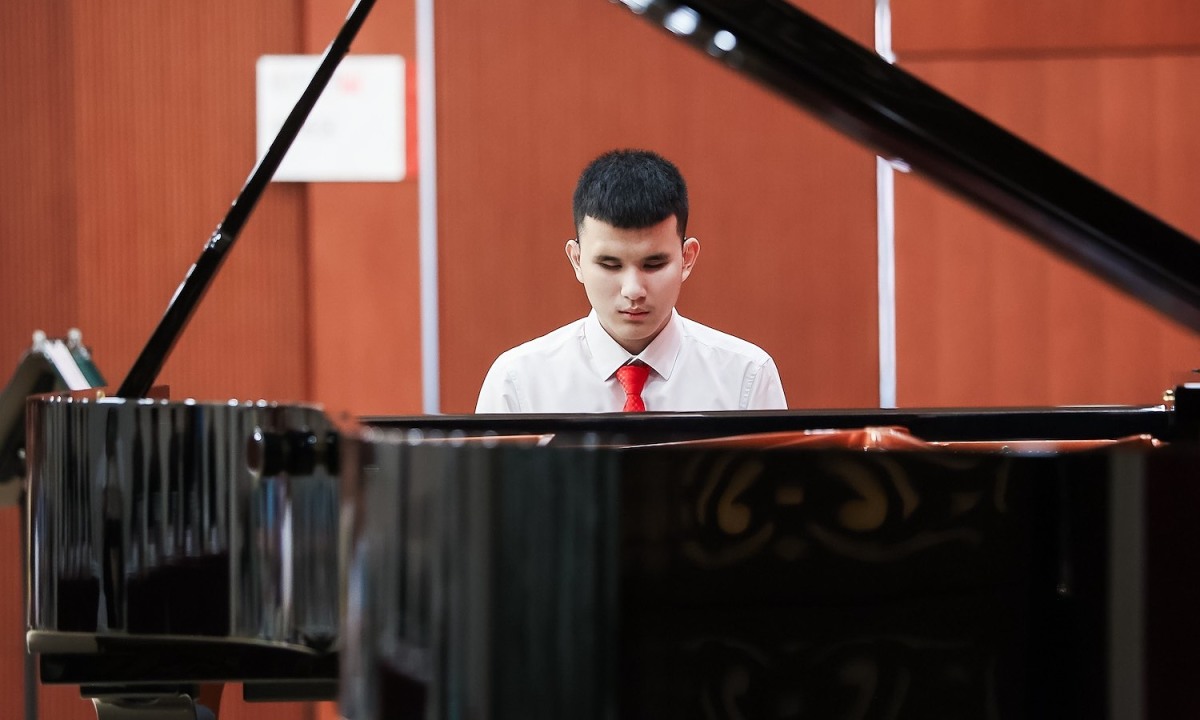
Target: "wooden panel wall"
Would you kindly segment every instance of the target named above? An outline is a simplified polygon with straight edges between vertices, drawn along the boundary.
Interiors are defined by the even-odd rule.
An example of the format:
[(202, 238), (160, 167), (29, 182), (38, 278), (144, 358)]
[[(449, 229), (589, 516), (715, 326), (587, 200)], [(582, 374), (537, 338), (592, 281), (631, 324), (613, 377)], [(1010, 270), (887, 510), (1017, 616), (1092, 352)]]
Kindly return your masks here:
[[(573, 232), (570, 204), (574, 183), (582, 167), (598, 153), (616, 147), (646, 147), (675, 160), (689, 181), (693, 211), (688, 231), (702, 240), (698, 267), (683, 289), (678, 309), (685, 315), (756, 342), (776, 357), (792, 407), (871, 406), (877, 403), (874, 157), (779, 100), (615, 5), (593, 0), (481, 2), (448, 0), (437, 3), (439, 192), (443, 410), (471, 412), (487, 367), (499, 352), (586, 314), (589, 307), (561, 249)], [(843, 2), (809, 2), (858, 38), (871, 36), (871, 13), (866, 5), (851, 13)]]
[[(296, 51), (300, 28), (290, 0), (244, 8), (238, 4), (130, 2), (111, 4), (76, 2), (72, 7), (74, 74), (76, 213), (75, 242), (80, 302), (76, 315), (110, 381), (118, 381), (150, 334), (178, 283), (233, 199), (254, 163), (254, 63), (260, 53)], [(275, 186), (269, 188), (161, 376), (176, 396), (304, 398), (306, 381), (303, 206), (299, 187)], [(133, 35), (139, 42), (112, 42)]]
[[(369, 414), (419, 413), (422, 409), (417, 191), (419, 175), (415, 157), (409, 160), (410, 176), (400, 183), (306, 183), (308, 259), (305, 289), (310, 315), (306, 353), (311, 362), (312, 382), (309, 395), (334, 413)], [(356, 54), (400, 54), (409, 67), (409, 92), (415, 96), (415, 12), (412, 0), (377, 2), (352, 48)], [(305, 0), (305, 51), (322, 53), (347, 13), (347, 0)], [(414, 101), (408, 107), (409, 134), (415, 133)]]
[[(914, 176), (904, 176), (897, 183), (899, 398), (901, 405), (967, 405), (1153, 403), (1189, 369), (1200, 365), (1200, 336), (1174, 324)], [(1194, 50), (1200, 37), (1195, 5), (1184, 0), (1131, 3), (1079, 3), (953, 4), (918, 2), (895, 7), (895, 38), (901, 65), (1194, 237), (1200, 235), (1200, 210), (1192, 199), (1200, 177), (1200, 141), (1192, 131), (1200, 106), (1194, 83), (1200, 60)], [(951, 18), (931, 24), (935, 9)]]
[(1042, 53), (1065, 54), (1130, 51), (1142, 53), (1151, 48), (1176, 52), (1194, 50), (1197, 45), (1197, 29), (1200, 25), (1200, 5), (1189, 0), (1054, 0), (1009, 0), (1005, 2), (945, 2), (941, 0), (906, 0), (892, 3), (895, 47), (906, 53)]
[[(73, 120), (69, 107), (63, 107), (58, 99), (72, 94), (71, 64), (61, 61), (70, 54), (70, 36), (64, 31), (68, 8), (61, 2), (28, 6), (0, 2), (0, 131), (0, 159), (3, 208), (0, 212), (0, 345), (10, 357), (0, 356), (0, 387), (7, 382), (33, 327), (65, 327), (72, 323), (77, 303), (73, 232)], [(21, 583), (23, 562), (20, 553), (19, 518), (17, 508), (0, 508), (0, 578), (4, 579), (0, 599), (0, 717), (24, 718), (24, 619)], [(69, 708), (69, 697), (60, 692), (42, 692), (44, 705), (63, 699), (62, 707)], [(29, 280), (34, 268), (46, 268), (35, 284)], [(86, 717), (66, 710), (62, 717)]]

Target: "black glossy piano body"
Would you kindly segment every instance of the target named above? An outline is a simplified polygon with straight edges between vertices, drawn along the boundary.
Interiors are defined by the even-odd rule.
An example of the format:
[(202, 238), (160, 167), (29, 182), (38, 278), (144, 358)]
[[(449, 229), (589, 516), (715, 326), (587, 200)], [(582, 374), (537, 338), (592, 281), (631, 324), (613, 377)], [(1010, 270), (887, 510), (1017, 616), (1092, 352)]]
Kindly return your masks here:
[(86, 696), (190, 694), (201, 683), (244, 682), (246, 697), (331, 698), (336, 695), (337, 657), (334, 651), (339, 625), (338, 480), (332, 454), (337, 431), (318, 408), (263, 403), (206, 403), (106, 398), (87, 392), (31, 399), (28, 413), (29, 651), (39, 654), (42, 682), (82, 685)]
[[(343, 472), (344, 501), (351, 504), (349, 615), (343, 652), (342, 711), (347, 717), (680, 717), (895, 718), (1162, 717), (1200, 708), (1188, 689), (1200, 663), (1200, 626), (1189, 609), (1200, 594), (1189, 574), (1200, 566), (1200, 529), (1178, 510), (1200, 499), (1200, 448), (1188, 441), (1155, 448), (1138, 441), (1073, 446), (1079, 437), (1125, 437), (1128, 430), (1165, 432), (1174, 415), (1162, 408), (1048, 410), (1037, 415), (1059, 428), (1026, 445), (1017, 439), (979, 447), (975, 441), (1025, 437), (1010, 422), (1018, 411), (872, 412), (621, 417), (375, 418), (373, 428), (347, 452), (347, 467), (372, 467), (371, 472)], [(789, 446), (778, 437), (798, 428), (857, 428), (916, 421), (934, 442), (901, 447), (862, 444), (853, 431), (818, 433)], [(504, 436), (489, 446), (450, 435), (485, 427)], [(727, 440), (746, 426), (766, 434)]]
[[(42, 681), (82, 685), (89, 696), (186, 691), (197, 683), (241, 680), (254, 697), (330, 697), (340, 669), (342, 712), (348, 717), (792, 717), (1036, 717), (1056, 713), (1102, 715), (1121, 704), (1191, 708), (1186, 688), (1197, 663), (1191, 606), (1200, 596), (1187, 571), (1200, 566), (1200, 531), (1180, 509), (1196, 500), (1200, 454), (1177, 410), (1168, 407), (646, 415), (372, 418), (361, 431), (337, 434), (319, 412), (305, 408), (49, 398), (32, 404), (31, 478), (31, 646), (41, 654)], [(898, 448), (841, 440), (859, 427), (916, 426), (925, 440)], [(1167, 447), (1149, 447), (1146, 437), (1171, 440)]]

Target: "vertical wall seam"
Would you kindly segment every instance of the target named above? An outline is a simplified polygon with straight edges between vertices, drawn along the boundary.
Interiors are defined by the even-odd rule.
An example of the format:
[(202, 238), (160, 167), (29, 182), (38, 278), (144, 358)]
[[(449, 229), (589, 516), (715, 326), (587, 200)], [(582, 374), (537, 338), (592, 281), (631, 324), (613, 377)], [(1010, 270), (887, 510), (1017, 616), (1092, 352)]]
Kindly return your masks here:
[[(879, 359), (879, 407), (884, 408), (895, 408), (897, 403), (896, 313), (895, 302), (895, 224), (894, 171), (889, 160), (877, 156), (876, 167), (877, 214), (877, 263)], [(890, 63), (896, 62), (891, 42), (891, 17), (889, 0), (875, 0), (875, 49), (879, 55)]]
[(438, 281), (436, 116), (435, 107), (434, 0), (416, 0), (417, 102), (419, 251), (422, 379), (422, 405), (424, 414), (440, 413), (439, 290)]

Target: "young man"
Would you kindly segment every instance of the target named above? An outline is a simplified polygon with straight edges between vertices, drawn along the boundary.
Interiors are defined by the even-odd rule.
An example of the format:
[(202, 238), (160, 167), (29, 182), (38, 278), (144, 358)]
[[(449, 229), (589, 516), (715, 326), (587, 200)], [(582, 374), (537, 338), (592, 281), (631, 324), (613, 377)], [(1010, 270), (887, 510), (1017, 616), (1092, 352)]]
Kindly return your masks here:
[(592, 309), (588, 316), (501, 354), (487, 373), (477, 402), (477, 413), (560, 413), (785, 409), (786, 402), (778, 371), (771, 357), (757, 346), (679, 316), (674, 308), (682, 283), (692, 274), (700, 249), (699, 240), (686, 236), (688, 205), (686, 185), (675, 165), (648, 151), (618, 150), (601, 155), (582, 172), (574, 192), (573, 205), (577, 238), (567, 241), (565, 250), (579, 282), (583, 284)]

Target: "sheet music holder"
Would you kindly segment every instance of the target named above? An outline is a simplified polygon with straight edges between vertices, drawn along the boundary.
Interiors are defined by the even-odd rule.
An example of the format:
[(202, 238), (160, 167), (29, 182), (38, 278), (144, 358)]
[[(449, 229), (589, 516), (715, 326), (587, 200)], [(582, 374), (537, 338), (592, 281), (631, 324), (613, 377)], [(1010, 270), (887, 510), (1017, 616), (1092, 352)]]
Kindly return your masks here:
[(31, 395), (62, 390), (80, 390), (104, 385), (104, 379), (94, 364), (78, 330), (71, 330), (66, 338), (49, 338), (41, 331), (35, 332), (32, 346), (22, 357), (8, 384), (0, 392), (0, 507), (18, 504), (21, 492), (21, 482), (25, 474), (24, 452), (25, 442), (25, 399)]

